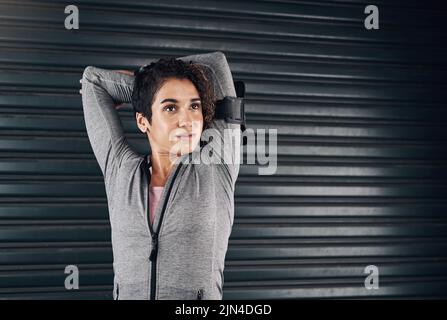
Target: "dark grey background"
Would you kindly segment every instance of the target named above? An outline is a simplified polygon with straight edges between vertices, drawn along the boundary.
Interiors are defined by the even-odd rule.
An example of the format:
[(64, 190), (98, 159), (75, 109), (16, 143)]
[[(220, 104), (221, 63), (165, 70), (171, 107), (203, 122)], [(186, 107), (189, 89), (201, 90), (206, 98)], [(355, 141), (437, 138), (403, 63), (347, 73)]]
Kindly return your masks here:
[[(246, 115), (248, 128), (278, 128), (278, 170), (275, 176), (258, 176), (256, 166), (243, 165), (237, 182), (235, 223), (228, 250), (224, 291), (224, 299), (416, 297), (447, 297), (446, 106), (446, 56), (445, 33), (441, 28), (447, 12), (428, 1), (328, 1), (128, 1), (106, 0), (84, 1), (0, 1), (0, 299), (47, 298), (111, 299), (113, 274), (107, 204), (102, 178), (86, 136), (78, 83), (85, 65), (116, 69), (131, 69), (164, 56), (179, 56), (220, 50), (226, 54), (235, 79), (245, 81), (247, 86)], [(142, 153), (147, 151), (148, 143), (137, 130), (131, 109), (119, 111), (130, 143)], [(366, 31), (363, 25), (364, 6), (375, 3), (380, 8), (380, 30)], [(80, 268), (80, 291), (67, 291), (64, 287), (64, 267), (71, 263)], [(80, 30), (64, 30), (64, 6), (76, 4), (80, 11)], [(370, 264), (379, 266), (380, 290), (365, 290), (363, 269)]]

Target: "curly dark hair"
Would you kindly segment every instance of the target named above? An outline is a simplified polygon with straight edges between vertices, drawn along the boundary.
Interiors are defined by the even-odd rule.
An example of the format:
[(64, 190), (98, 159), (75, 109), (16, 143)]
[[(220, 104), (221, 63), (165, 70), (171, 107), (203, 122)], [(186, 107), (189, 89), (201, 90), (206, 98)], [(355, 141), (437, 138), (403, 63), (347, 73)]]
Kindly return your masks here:
[(193, 83), (200, 96), (202, 107), (202, 112), (204, 121), (203, 130), (210, 128), (215, 112), (215, 95), (213, 87), (206, 75), (204, 67), (191, 61), (188, 63), (175, 58), (162, 58), (157, 61), (143, 67), (139, 71), (135, 72), (135, 77), (132, 95), (132, 102), (134, 115), (138, 112), (143, 114), (151, 124), (152, 111), (151, 108), (156, 94), (168, 78), (187, 79)]

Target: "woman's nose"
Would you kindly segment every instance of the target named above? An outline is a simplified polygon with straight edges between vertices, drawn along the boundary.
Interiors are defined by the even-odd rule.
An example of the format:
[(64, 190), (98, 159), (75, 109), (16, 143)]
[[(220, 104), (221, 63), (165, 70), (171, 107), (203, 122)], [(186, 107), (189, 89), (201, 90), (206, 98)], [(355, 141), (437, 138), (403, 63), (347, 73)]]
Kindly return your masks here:
[(181, 127), (185, 126), (190, 127), (192, 124), (192, 117), (190, 113), (186, 111), (181, 111), (179, 115), (179, 126)]

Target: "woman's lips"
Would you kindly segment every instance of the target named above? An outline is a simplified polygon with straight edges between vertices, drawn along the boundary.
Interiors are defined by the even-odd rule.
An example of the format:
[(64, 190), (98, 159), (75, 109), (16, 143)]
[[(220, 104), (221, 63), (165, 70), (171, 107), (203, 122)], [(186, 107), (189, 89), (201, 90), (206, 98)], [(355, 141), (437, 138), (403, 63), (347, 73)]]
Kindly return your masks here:
[(190, 134), (188, 135), (177, 135), (177, 137), (181, 140), (189, 140), (193, 138), (194, 134)]

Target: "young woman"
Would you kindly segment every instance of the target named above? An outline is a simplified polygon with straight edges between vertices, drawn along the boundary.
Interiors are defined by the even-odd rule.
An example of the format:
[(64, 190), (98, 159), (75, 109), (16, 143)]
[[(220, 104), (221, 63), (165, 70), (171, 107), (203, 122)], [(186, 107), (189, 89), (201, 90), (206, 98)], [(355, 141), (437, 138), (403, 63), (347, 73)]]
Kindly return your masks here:
[[(224, 54), (220, 52), (215, 52), (174, 59), (163, 59), (141, 68), (135, 75), (122, 71), (113, 71), (90, 66), (85, 68), (82, 79), (82, 100), (87, 133), (94, 153), (104, 177), (112, 234), (114, 281), (113, 299), (222, 299), (223, 276), (225, 257), (234, 217), (234, 187), (239, 171), (240, 122), (214, 118), (217, 101), (227, 97), (236, 97), (232, 75)], [(147, 137), (151, 152), (147, 155), (140, 155), (128, 145), (115, 106), (129, 102), (133, 104), (137, 126)], [(199, 155), (199, 161), (187, 161), (194, 154)], [(204, 161), (211, 155), (214, 161)]]

